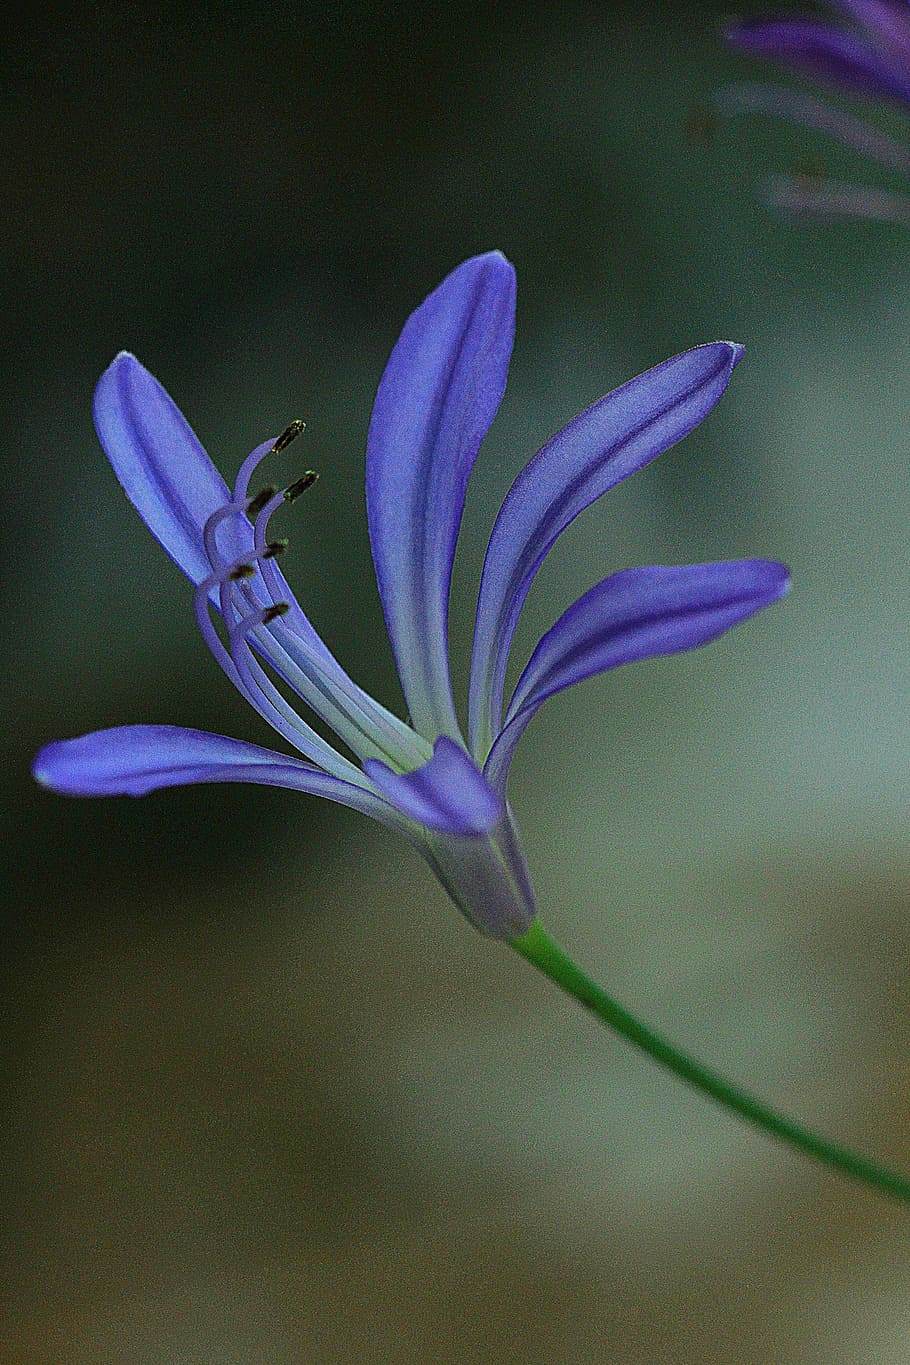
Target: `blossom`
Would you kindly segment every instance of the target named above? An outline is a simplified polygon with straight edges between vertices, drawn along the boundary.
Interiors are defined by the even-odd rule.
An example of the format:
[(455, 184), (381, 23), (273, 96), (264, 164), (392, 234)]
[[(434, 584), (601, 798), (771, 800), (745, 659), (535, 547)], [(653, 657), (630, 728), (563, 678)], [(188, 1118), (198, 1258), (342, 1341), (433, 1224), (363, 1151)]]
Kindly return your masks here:
[[(806, 15), (775, 16), (734, 22), (726, 28), (726, 40), (738, 50), (849, 93), (910, 109), (910, 7), (905, 0), (831, 0), (831, 7), (844, 22), (833, 23)], [(762, 112), (817, 131), (874, 160), (906, 179), (910, 174), (910, 148), (852, 114), (804, 92), (749, 82), (720, 90), (714, 100), (722, 112)], [(887, 189), (855, 186), (804, 173), (771, 178), (767, 194), (773, 206), (787, 211), (826, 217), (876, 218), (891, 221), (910, 221), (910, 198)]]
[[(499, 252), (469, 259), (449, 275), (407, 321), (379, 384), (367, 438), (366, 489), (369, 534), (384, 615), (409, 715), (407, 724), (362, 690), (330, 652), (290, 590), (277, 562), (284, 542), (268, 537), (272, 514), (302, 495), (315, 477), (308, 473), (281, 490), (249, 491), (259, 463), (289, 446), (300, 424), (251, 451), (229, 490), (180, 411), (154, 377), (129, 353), (121, 353), (101, 377), (93, 400), (97, 434), (125, 492), (153, 534), (194, 585), (195, 614), (203, 637), (228, 678), (294, 752), (282, 753), (221, 735), (164, 725), (129, 725), (48, 744), (36, 757), (33, 773), (44, 786), (72, 795), (140, 794), (181, 784), (229, 781), (269, 784), (325, 797), (371, 816), (416, 844), (460, 909), (477, 928), (497, 938), (515, 940), (537, 921), (532, 886), (506, 787), (516, 743), (544, 701), (583, 680), (624, 663), (699, 646), (783, 595), (789, 582), (783, 565), (758, 559), (675, 567), (649, 566), (612, 573), (570, 606), (540, 640), (506, 702), (505, 676), (516, 624), (532, 582), (556, 538), (589, 504), (690, 432), (719, 401), (742, 349), (726, 341), (699, 346), (664, 362), (596, 402), (543, 445), (514, 482), (495, 521), (481, 575), (471, 665), (467, 728), (457, 717), (450, 678), (447, 617), (452, 567), (469, 474), (503, 396), (514, 333), (515, 271)], [(329, 743), (292, 704), (292, 695), (331, 728), (340, 744)]]

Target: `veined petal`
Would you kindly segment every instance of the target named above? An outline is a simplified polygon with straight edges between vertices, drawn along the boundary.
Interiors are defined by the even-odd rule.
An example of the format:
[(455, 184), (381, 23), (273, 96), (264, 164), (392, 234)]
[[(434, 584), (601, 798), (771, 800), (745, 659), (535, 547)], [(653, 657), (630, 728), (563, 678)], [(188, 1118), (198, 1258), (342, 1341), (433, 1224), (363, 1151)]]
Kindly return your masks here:
[(519, 838), (509, 812), (506, 808), (502, 818), (489, 835), (461, 837), (450, 834), (431, 834), (425, 837), (422, 851), (429, 864), (456, 905), (479, 931), (506, 942), (528, 930), (536, 915), (534, 895)]
[(498, 251), (468, 260), (449, 275), (409, 319), (393, 351), (378, 388), (368, 435), (366, 489), (369, 532), (381, 599), (401, 682), (415, 728), (430, 737), (440, 733), (460, 734), (451, 695), (447, 640), (448, 600), (452, 566), (467, 482), (478, 450), (498, 408), (505, 385), (514, 332), (515, 277), (511, 266)]
[(753, 56), (777, 61), (793, 70), (829, 81), (841, 87), (889, 98), (904, 103), (910, 102), (910, 75), (902, 64), (888, 53), (880, 52), (863, 39), (809, 18), (759, 19), (731, 24), (726, 31), (727, 40), (732, 46)]
[(191, 729), (171, 726), (136, 725), (102, 730), (73, 739), (53, 742), (40, 750), (33, 763), (33, 775), (43, 785), (59, 793), (76, 796), (143, 795), (160, 788), (206, 782), (245, 782), (290, 788), (321, 796), (360, 811), (400, 830), (404, 825), (394, 808), (365, 788), (332, 776), (310, 764), (243, 741)]
[(678, 567), (652, 566), (620, 571), (603, 580), (574, 603), (540, 641), (518, 683), (506, 713), (505, 724), (492, 749), (484, 772), (499, 792), (503, 794), (510, 761), (519, 737), (544, 701), (557, 692), (604, 671), (629, 662), (686, 650), (707, 643), (735, 624), (782, 597), (790, 587), (786, 566), (767, 560), (744, 560)]
[(430, 829), (457, 836), (477, 836), (487, 834), (499, 823), (505, 813), (503, 803), (463, 749), (444, 735), (436, 741), (432, 758), (423, 766), (407, 773), (397, 774), (379, 760), (365, 760), (364, 770), (387, 799), (407, 816)]
[[(266, 609), (277, 601), (289, 603), (293, 635), (285, 635), (298, 647), (294, 666), (306, 668), (318, 679), (328, 707), (309, 688), (306, 700), (331, 724), (339, 719), (331, 705), (334, 695), (359, 707), (382, 735), (393, 739), (407, 731), (354, 685), (310, 623), (276, 564), (263, 558), (266, 546), (263, 524), (259, 526), (261, 544), (245, 513), (246, 471), (241, 498), (236, 502), (190, 427), (163, 387), (131, 354), (121, 353), (99, 380), (95, 396), (95, 419), (100, 439), (131, 502), (168, 553), (197, 585), (211, 581), (210, 600), (232, 625), (234, 603), (238, 620), (254, 608)], [(264, 629), (251, 634), (250, 643), (286, 677), (288, 658)], [(235, 585), (220, 579), (218, 569), (249, 559), (253, 577)], [(334, 761), (331, 749), (301, 722), (299, 729), (311, 745), (311, 756)], [(244, 463), (244, 471), (256, 467), (274, 446), (270, 439), (256, 448)], [(205, 638), (224, 667), (225, 656), (213, 633), (204, 629)], [(226, 671), (259, 710), (255, 688), (251, 695), (228, 664)], [(350, 742), (350, 727), (334, 726)], [(206, 542), (206, 526), (214, 516), (219, 524), (209, 530)], [(280, 493), (269, 504), (283, 505)], [(296, 738), (282, 731), (295, 744)]]
[[(95, 392), (93, 412), (99, 439), (128, 498), (162, 546), (193, 583), (199, 584), (212, 570), (203, 543), (203, 529), (209, 516), (231, 500), (225, 483), (181, 412), (157, 380), (129, 353), (121, 352), (100, 378)], [(252, 529), (238, 517), (232, 519), (225, 532), (233, 539), (226, 553), (229, 559), (245, 553), (252, 545)]]
[(478, 760), (487, 754), (499, 724), (506, 667), (517, 620), (535, 574), (555, 540), (577, 515), (604, 493), (669, 448), (700, 423), (721, 397), (743, 349), (732, 343), (720, 342), (696, 347), (669, 360), (611, 392), (564, 427), (532, 459), (512, 485), (495, 522), (486, 555), (479, 593), (471, 667), (470, 698), (471, 747)]

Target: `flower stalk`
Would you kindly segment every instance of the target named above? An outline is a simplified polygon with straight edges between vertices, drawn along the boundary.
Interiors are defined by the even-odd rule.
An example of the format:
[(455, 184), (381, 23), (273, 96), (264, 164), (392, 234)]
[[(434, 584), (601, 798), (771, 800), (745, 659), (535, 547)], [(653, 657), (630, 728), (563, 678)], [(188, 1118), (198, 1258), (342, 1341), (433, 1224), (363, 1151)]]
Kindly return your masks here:
[(811, 1131), (756, 1098), (682, 1050), (637, 1018), (586, 975), (541, 925), (537, 919), (524, 935), (511, 940), (511, 947), (604, 1024), (682, 1080), (770, 1136), (779, 1139), (800, 1152), (887, 1195), (910, 1204), (910, 1179)]

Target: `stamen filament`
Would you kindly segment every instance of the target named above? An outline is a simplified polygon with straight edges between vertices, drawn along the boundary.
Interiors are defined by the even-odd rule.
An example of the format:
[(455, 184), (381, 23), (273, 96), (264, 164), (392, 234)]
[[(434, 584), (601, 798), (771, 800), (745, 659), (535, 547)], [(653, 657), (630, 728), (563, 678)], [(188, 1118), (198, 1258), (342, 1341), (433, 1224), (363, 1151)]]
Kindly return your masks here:
[[(294, 711), (252, 656), (246, 659), (242, 646), (246, 635), (262, 616), (275, 614), (276, 603), (263, 607), (256, 603), (253, 617), (242, 618), (235, 610), (230, 586), (238, 570), (253, 567), (262, 557), (254, 553), (232, 562), (223, 564), (197, 586), (194, 595), (194, 615), (203, 638), (221, 668), (250, 704), (300, 752), (329, 772), (361, 786), (369, 786), (361, 770), (333, 748)], [(213, 588), (218, 588), (222, 615), (228, 628), (230, 650), (226, 649), (209, 615)], [(229, 504), (210, 517), (204, 529), (214, 546), (214, 530), (220, 520), (237, 510)], [(238, 629), (244, 622), (248, 623), (241, 640)], [(252, 599), (250, 587), (245, 589)]]
[[(332, 772), (342, 763), (357, 775), (361, 786), (367, 781), (362, 772), (324, 741), (292, 708), (254, 657), (252, 633), (263, 625), (269, 632), (255, 635), (255, 648), (300, 697), (360, 758), (378, 757), (402, 771), (422, 765), (433, 755), (431, 746), (349, 680), (296, 603), (274, 561), (287, 541), (265, 539), (273, 512), (314, 485), (317, 475), (311, 470), (283, 491), (269, 486), (249, 501), (245, 495), (249, 477), (262, 458), (275, 448), (271, 443), (248, 456), (236, 481), (234, 498), (210, 516), (204, 529), (204, 543), (214, 570), (203, 591), (197, 590), (196, 619), (206, 641), (224, 671), (253, 705), (296, 747)], [(253, 552), (226, 564), (217, 543), (217, 528), (226, 520), (237, 516), (247, 528), (247, 518), (254, 509)], [(209, 617), (208, 594), (217, 587), (221, 614), (228, 628), (229, 651), (225, 649)], [(254, 582), (256, 565), (270, 601), (264, 603)], [(277, 604), (282, 604), (290, 620), (278, 627)], [(349, 771), (338, 774), (351, 780)]]
[(327, 771), (363, 787), (371, 786), (361, 769), (340, 754), (301, 718), (280, 692), (255, 658), (248, 638), (251, 631), (262, 625), (266, 617), (271, 618), (276, 603), (235, 621), (230, 627), (228, 637), (230, 656), (250, 698), (263, 716), (296, 748), (319, 763)]
[[(335, 660), (296, 603), (292, 601), (288, 620), (271, 633), (276, 637), (285, 659), (271, 661), (307, 703), (359, 757), (379, 757), (402, 771), (420, 766), (432, 757), (432, 747), (408, 726), (356, 686)], [(283, 599), (287, 592), (287, 585), (277, 566), (267, 554), (268, 544), (266, 537), (271, 516), (283, 503), (285, 494), (277, 493), (259, 510), (254, 527), (254, 545), (266, 586), (273, 600)], [(287, 664), (293, 667), (293, 677), (288, 673)]]

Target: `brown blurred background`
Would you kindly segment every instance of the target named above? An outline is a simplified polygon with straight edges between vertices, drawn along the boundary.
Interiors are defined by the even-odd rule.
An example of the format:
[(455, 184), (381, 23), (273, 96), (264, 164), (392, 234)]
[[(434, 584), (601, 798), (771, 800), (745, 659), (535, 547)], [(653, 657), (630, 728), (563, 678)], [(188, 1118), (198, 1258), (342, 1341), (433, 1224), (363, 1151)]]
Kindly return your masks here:
[(796, 585), (791, 599), (706, 651), (617, 673), (552, 703), (529, 733), (514, 772), (514, 794), (546, 923), (618, 997), (731, 1075), (830, 1134), (910, 1170), (907, 972), (910, 885), (908, 236), (899, 227), (796, 227), (765, 217), (753, 193), (760, 175), (805, 155), (798, 135), (739, 123), (693, 144), (684, 134), (690, 110), (746, 68), (718, 43), (721, 6), (666, 3), (529, 7), (86, 5), (14, 14), (0, 54), (6, 392), (0, 415), (6, 496), (1, 692), (5, 706), (1, 1360), (11, 1365), (512, 1362), (630, 1365), (897, 1365), (910, 1357), (909, 1225), (903, 1211), (752, 1134), (603, 1033), (514, 956), (472, 934), (410, 851), (354, 815), (264, 788), (202, 788), (114, 802), (69, 802), (34, 789), (27, 763), (45, 740), (127, 721), (181, 722), (270, 743), (195, 635), (188, 587), (127, 507), (90, 427), (91, 387), (116, 349), (131, 347), (170, 389), (227, 475), (254, 444), (299, 414), (309, 423), (301, 458), (323, 477), (292, 525), (287, 573), (328, 642), (364, 686), (400, 706), (369, 559), (362, 489), (365, 428), (382, 364), (408, 312), (459, 259), (497, 245), (519, 269), (518, 337), (509, 392), (473, 478), (452, 613), (456, 679), (463, 683), (482, 544), (510, 479), (550, 432), (610, 387), (680, 348), (725, 335), (748, 345), (727, 397), (700, 432), (587, 515), (562, 541), (530, 599), (515, 661), (576, 594), (623, 565), (766, 554), (790, 561)]

